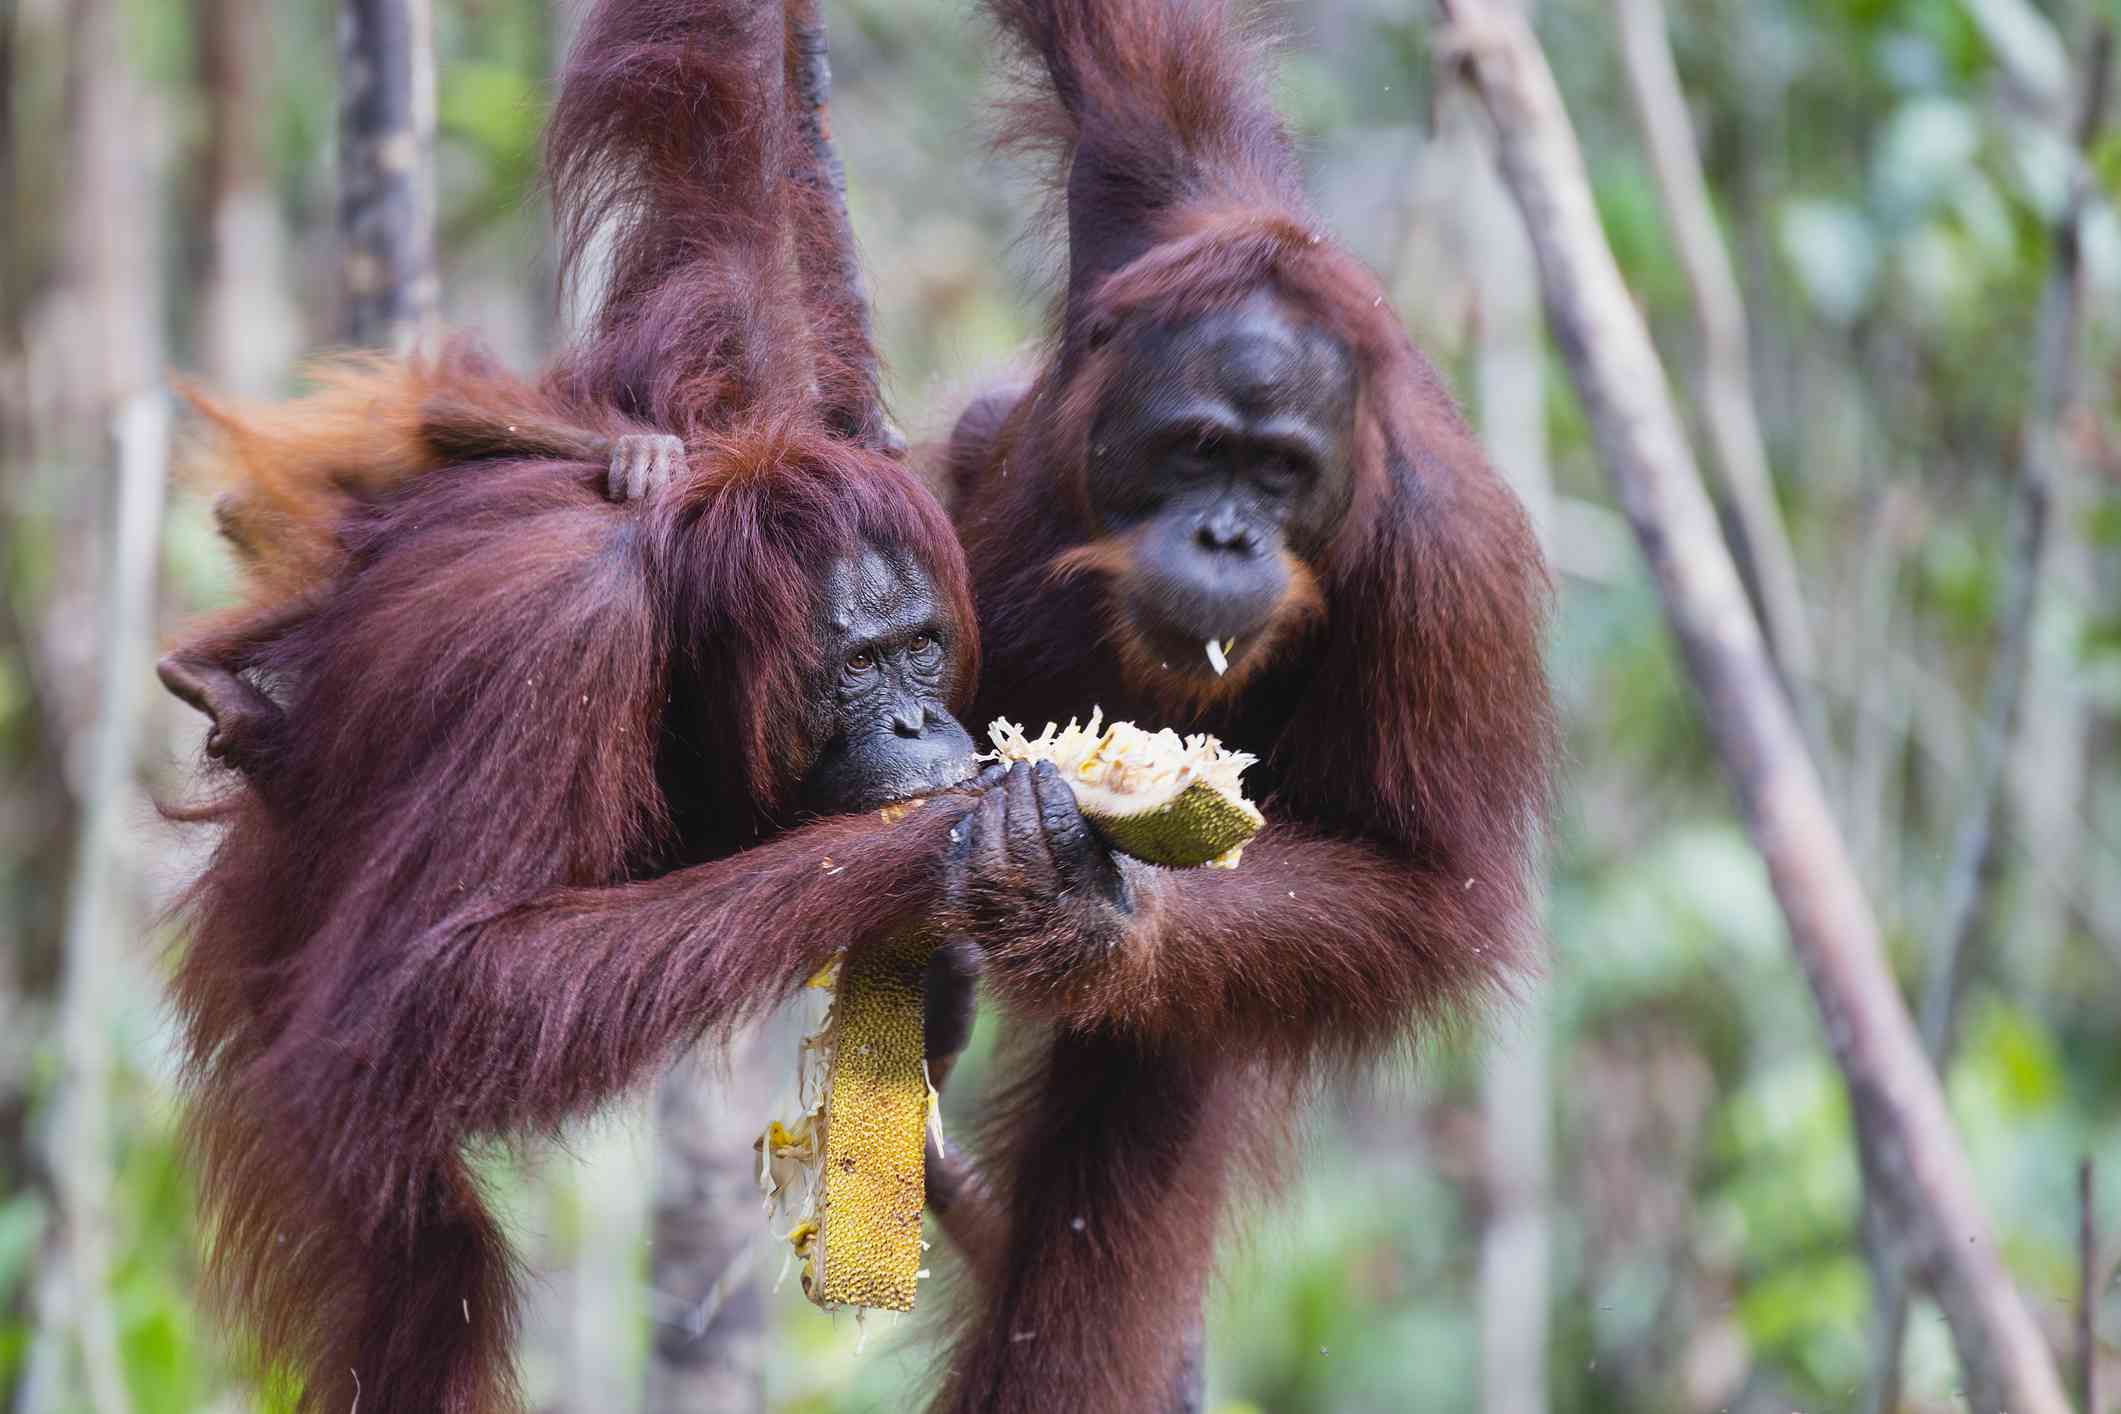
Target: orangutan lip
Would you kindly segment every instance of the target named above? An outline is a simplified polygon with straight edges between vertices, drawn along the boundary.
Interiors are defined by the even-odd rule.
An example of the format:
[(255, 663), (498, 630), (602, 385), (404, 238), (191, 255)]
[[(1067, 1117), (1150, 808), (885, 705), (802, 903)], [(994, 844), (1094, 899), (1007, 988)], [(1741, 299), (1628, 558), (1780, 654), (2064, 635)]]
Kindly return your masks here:
[(886, 791), (880, 792), (858, 807), (855, 814), (925, 798), (963, 783), (977, 773), (979, 763), (972, 755), (952, 759), (916, 776), (903, 777)]
[(1256, 634), (1233, 634), (1212, 638), (1205, 634), (1185, 633), (1137, 620), (1138, 632), (1160, 666), (1167, 671), (1183, 676), (1225, 676), (1240, 663)]

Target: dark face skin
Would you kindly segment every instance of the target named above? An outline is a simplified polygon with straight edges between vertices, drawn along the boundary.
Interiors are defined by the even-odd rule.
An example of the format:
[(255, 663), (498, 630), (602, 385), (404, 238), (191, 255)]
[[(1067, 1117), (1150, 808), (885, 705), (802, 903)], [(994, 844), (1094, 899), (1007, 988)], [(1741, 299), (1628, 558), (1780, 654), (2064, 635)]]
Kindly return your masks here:
[(1181, 324), (1151, 326), (1127, 338), (1118, 372), (1093, 421), (1087, 485), (1100, 534), (1137, 534), (1133, 571), (1117, 586), (1132, 627), (1180, 673), (1210, 673), (1205, 642), (1236, 640), (1227, 655), (1235, 661), (1273, 620), (1291, 586), (1285, 552), (1312, 561), (1337, 530), (1350, 505), (1356, 381), (1354, 363), (1341, 341), (1321, 329), (1297, 322), (1276, 296), (1262, 291), (1241, 305)]
[(805, 807), (819, 814), (849, 813), (940, 790), (973, 774), (973, 742), (945, 705), (956, 691), (957, 627), (927, 573), (912, 557), (869, 548), (835, 564), (827, 574), (820, 638), (824, 658), (813, 707), (824, 745), (800, 786)]

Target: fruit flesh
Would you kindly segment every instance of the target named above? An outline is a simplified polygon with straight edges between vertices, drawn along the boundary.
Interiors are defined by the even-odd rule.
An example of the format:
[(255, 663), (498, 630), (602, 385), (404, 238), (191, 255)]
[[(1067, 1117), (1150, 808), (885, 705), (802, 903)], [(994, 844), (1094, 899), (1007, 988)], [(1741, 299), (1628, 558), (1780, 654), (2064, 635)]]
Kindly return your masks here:
[(998, 757), (1014, 761), (1052, 760), (1075, 790), (1079, 808), (1121, 851), (1160, 867), (1235, 866), (1243, 844), (1259, 830), (1264, 820), (1241, 792), (1239, 778), (1254, 757), (1224, 750), (1213, 736), (1180, 737), (1169, 729), (1151, 733), (1124, 722), (1104, 726), (1101, 712), (1093, 712), (1087, 727), (1072, 720), (1065, 729), (1050, 724), (1034, 739), (1004, 719), (989, 728)]
[[(775, 1196), (789, 1186), (771, 1171), (776, 1154), (816, 1164), (805, 1220), (788, 1235), (804, 1265), (803, 1290), (814, 1303), (910, 1311), (922, 1270), (921, 1218), (925, 1200), (924, 1146), (935, 1100), (925, 1068), (924, 973), (939, 937), (917, 928), (842, 955), (830, 1019), (812, 1044), (824, 1054), (827, 1078), (815, 1111), (820, 1141), (798, 1146), (775, 1124), (762, 1139), (762, 1181)], [(1223, 750), (1215, 738), (1146, 732), (1125, 723), (1105, 727), (1096, 712), (1087, 726), (1052, 727), (1033, 740), (1005, 720), (989, 728), (1000, 759), (1054, 761), (1071, 784), (1084, 815), (1122, 851), (1161, 867), (1236, 866), (1243, 845), (1264, 823), (1237, 785), (1252, 757)], [(898, 819), (919, 803), (887, 807), (886, 819)]]

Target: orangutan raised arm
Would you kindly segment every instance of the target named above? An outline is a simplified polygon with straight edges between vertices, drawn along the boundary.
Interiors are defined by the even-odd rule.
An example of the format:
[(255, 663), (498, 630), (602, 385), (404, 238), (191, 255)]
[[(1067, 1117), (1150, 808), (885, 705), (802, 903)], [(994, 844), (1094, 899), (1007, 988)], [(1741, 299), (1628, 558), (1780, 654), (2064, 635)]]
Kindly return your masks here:
[(973, 815), (953, 890), (992, 992), (1023, 1021), (1048, 1023), (984, 1124), (976, 1154), (993, 1210), (962, 1199), (944, 1226), (1002, 1246), (974, 1254), (982, 1301), (960, 1326), (939, 1411), (1166, 1409), (1179, 1387), (1232, 1187), (1284, 1164), (1290, 1099), (1321, 1076), (1446, 1018), (1477, 1015), (1535, 956), (1529, 875), (1545, 812), (1553, 727), (1540, 649), (1549, 583), (1528, 523), (1368, 272), (1331, 239), (1304, 199), (1298, 161), (1269, 100), (1265, 66), (1225, 0), (988, 0), (1022, 87), (1005, 139), (1046, 152), (1067, 217), (1066, 289), (1049, 356), (1028, 387), (975, 399), (940, 467), (969, 556), (986, 666), (971, 720), (1105, 718), (1206, 734), (1261, 758), (1248, 781), (1270, 823), (1236, 870), (1170, 874), (1126, 862), (1031, 772), (987, 794)]

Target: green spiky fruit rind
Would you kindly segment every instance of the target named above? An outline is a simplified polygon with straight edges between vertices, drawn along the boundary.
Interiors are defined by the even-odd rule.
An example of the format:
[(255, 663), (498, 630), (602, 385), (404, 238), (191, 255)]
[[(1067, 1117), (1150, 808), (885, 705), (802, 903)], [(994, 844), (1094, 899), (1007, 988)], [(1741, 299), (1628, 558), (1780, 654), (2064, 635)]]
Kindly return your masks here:
[(1196, 868), (1220, 860), (1255, 836), (1264, 822), (1256, 809), (1204, 782), (1195, 781), (1163, 807), (1121, 816), (1086, 808), (1085, 815), (1120, 850), (1150, 864), (1172, 868)]

